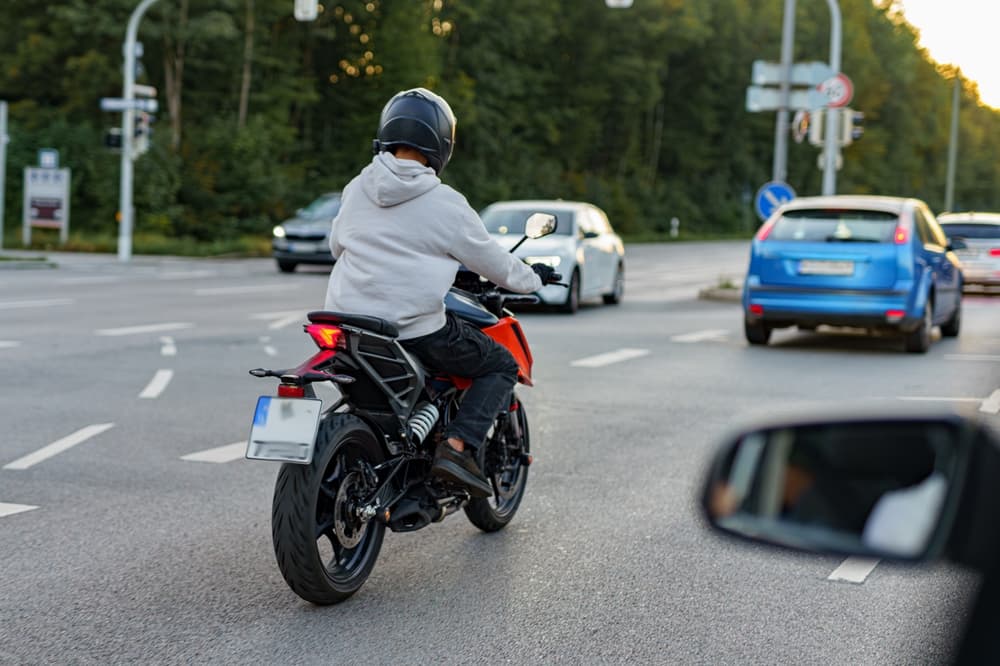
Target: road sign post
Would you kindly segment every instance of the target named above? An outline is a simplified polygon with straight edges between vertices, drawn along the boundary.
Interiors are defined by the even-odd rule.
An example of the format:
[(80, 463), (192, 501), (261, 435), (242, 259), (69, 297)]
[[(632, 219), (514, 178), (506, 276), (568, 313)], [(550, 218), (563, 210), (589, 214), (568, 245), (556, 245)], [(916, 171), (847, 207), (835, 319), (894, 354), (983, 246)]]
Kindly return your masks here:
[(7, 119), (8, 115), (7, 102), (0, 100), (0, 252), (3, 248), (4, 221), (5, 205), (5, 187), (6, 165), (6, 146), (8, 141), (7, 130)]

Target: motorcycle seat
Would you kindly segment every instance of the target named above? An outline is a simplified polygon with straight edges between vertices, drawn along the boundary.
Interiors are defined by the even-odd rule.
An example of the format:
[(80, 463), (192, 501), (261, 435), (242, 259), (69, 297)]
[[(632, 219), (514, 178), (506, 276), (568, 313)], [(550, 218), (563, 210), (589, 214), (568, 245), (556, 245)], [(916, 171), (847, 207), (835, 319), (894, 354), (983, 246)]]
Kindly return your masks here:
[(395, 338), (399, 335), (398, 330), (395, 325), (387, 321), (373, 316), (326, 311), (314, 311), (307, 314), (308, 319), (311, 323), (326, 324), (341, 324), (361, 328), (380, 335)]

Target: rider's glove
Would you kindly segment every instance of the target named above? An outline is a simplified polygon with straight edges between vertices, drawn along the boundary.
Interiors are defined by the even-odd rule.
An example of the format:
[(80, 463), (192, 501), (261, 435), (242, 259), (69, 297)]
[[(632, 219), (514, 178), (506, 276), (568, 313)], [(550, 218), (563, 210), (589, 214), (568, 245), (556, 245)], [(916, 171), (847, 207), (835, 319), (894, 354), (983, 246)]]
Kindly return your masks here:
[(543, 285), (547, 284), (551, 281), (552, 277), (555, 272), (554, 268), (546, 264), (540, 263), (535, 263), (531, 265), (532, 270), (538, 275), (541, 280)]

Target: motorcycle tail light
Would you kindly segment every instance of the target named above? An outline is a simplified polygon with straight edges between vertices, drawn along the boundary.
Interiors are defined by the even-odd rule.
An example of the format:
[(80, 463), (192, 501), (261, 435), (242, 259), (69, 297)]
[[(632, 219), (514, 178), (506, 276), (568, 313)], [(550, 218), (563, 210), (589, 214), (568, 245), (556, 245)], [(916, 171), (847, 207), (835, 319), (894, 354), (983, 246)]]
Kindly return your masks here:
[(343, 331), (339, 327), (325, 324), (313, 324), (304, 326), (306, 331), (320, 348), (330, 350), (345, 348)]
[(286, 384), (280, 384), (278, 388), (278, 397), (289, 398), (305, 398), (305, 389), (301, 386)]

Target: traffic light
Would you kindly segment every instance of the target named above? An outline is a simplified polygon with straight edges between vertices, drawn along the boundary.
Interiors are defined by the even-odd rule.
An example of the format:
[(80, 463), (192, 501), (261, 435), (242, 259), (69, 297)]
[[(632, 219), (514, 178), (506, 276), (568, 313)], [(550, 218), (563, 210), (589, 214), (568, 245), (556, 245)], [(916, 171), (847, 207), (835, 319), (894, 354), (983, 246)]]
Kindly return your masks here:
[(808, 140), (811, 145), (820, 146), (824, 145), (825, 141), (825, 137), (824, 130), (825, 122), (824, 122), (827, 111), (826, 109), (816, 109), (810, 115), (808, 131)]
[(122, 132), (120, 128), (116, 127), (107, 130), (104, 135), (104, 146), (114, 152), (120, 151), (122, 147)]
[(153, 121), (152, 115), (146, 112), (141, 111), (136, 113), (135, 117), (134, 136), (133, 154), (137, 156), (141, 155), (148, 151), (149, 147), (149, 142), (152, 132), (151, 125)]
[(864, 113), (846, 107), (841, 110), (841, 122), (840, 127), (841, 135), (840, 144), (843, 146), (849, 145), (854, 141), (860, 139), (864, 132)]

